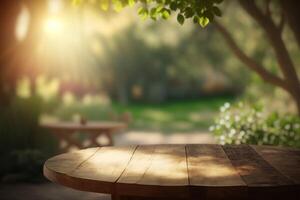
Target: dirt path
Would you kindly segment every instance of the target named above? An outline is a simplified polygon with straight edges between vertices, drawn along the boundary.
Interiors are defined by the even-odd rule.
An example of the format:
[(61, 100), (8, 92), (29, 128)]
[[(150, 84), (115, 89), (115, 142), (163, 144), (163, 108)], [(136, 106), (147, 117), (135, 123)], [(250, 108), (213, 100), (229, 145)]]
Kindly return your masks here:
[(210, 144), (212, 143), (216, 143), (216, 142), (212, 134), (207, 132), (199, 132), (179, 133), (167, 134), (163, 134), (159, 132), (134, 131), (128, 131), (130, 132), (116, 134), (114, 137), (115, 143), (115, 145), (120, 145), (141, 144), (179, 144), (200, 143), (206, 143)]

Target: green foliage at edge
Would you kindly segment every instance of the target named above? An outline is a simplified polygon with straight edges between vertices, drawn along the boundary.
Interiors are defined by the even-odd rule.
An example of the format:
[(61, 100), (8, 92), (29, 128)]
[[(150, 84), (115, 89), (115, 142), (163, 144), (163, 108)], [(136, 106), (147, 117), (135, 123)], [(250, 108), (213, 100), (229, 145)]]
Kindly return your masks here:
[(153, 20), (164, 19), (168, 19), (174, 12), (177, 16), (177, 20), (179, 24), (183, 25), (186, 19), (192, 19), (193, 23), (201, 25), (203, 27), (207, 26), (211, 22), (213, 22), (214, 18), (222, 15), (221, 11), (218, 6), (223, 0), (96, 0), (92, 1), (86, 0), (71, 0), (74, 6), (79, 6), (85, 3), (91, 3), (97, 6), (104, 11), (111, 10), (119, 11), (123, 8), (127, 6), (133, 6), (137, 4), (139, 6), (138, 13), (141, 17), (143, 19), (151, 18)]

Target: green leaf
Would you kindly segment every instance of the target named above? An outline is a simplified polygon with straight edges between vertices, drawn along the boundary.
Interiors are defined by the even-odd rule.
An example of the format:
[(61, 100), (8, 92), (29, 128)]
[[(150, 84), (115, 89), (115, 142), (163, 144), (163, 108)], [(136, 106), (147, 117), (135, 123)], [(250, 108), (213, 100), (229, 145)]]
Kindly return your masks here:
[(148, 12), (147, 8), (143, 7), (141, 7), (138, 9), (138, 13), (139, 15), (143, 20), (147, 18), (148, 16)]
[(223, 2), (223, 0), (214, 0), (214, 3), (219, 4)]
[(150, 10), (150, 15), (152, 16), (156, 15), (157, 11), (155, 7)]
[(222, 12), (221, 11), (218, 7), (214, 6), (213, 6), (212, 10), (215, 15), (221, 17), (222, 16)]
[(156, 9), (155, 7), (151, 9), (150, 12), (150, 17), (154, 20), (158, 19), (157, 18), (157, 13), (158, 15), (157, 11), (157, 7)]
[(176, 11), (178, 7), (177, 8), (177, 3), (176, 2), (172, 2), (170, 5), (170, 9), (174, 11)]
[(80, 4), (82, 0), (72, 0), (72, 4), (76, 6)]
[(200, 17), (199, 22), (199, 24), (202, 26), (200, 27), (204, 27), (203, 28), (207, 26), (209, 22), (209, 18), (208, 18), (204, 16), (202, 17)]
[(134, 6), (135, 2), (135, 0), (128, 0), (128, 4), (130, 7)]
[(186, 18), (189, 18), (193, 16), (194, 15), (194, 11), (191, 7), (187, 7), (185, 10), (184, 14)]
[(209, 20), (209, 22), (213, 22), (214, 18), (214, 15), (212, 11), (210, 10), (206, 10), (201, 17), (207, 17)]
[(199, 22), (199, 17), (198, 16), (194, 16), (193, 18), (193, 22), (196, 24), (200, 23)]
[(177, 16), (177, 20), (179, 24), (183, 25), (185, 20), (184, 16), (182, 14), (178, 14)]
[(113, 6), (114, 4), (113, 9), (117, 12), (119, 12), (123, 9), (123, 5), (121, 1), (117, 0), (113, 0)]
[(165, 8), (164, 7), (161, 11), (162, 18), (164, 19), (168, 19), (170, 17), (171, 11)]
[(156, 7), (156, 11), (159, 12), (160, 12), (164, 9), (163, 5), (160, 5)]
[(103, 0), (101, 1), (100, 2), (100, 8), (105, 11), (107, 11), (109, 7), (109, 0)]
[(138, 10), (138, 13), (139, 15), (143, 13), (145, 9), (144, 7), (140, 7)]

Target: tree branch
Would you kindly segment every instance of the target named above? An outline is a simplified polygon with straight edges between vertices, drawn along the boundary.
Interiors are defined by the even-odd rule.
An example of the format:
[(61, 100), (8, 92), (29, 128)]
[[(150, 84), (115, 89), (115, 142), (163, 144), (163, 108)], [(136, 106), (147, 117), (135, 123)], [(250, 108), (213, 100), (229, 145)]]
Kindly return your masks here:
[(284, 28), (285, 22), (285, 17), (283, 9), (281, 9), (281, 16), (280, 21), (278, 27), (279, 30), (282, 35), (282, 33)]
[(267, 0), (266, 3), (266, 11), (265, 12), (267, 16), (271, 16), (270, 4), (271, 0)]
[(281, 34), (278, 28), (275, 24), (271, 17), (264, 14), (256, 5), (254, 0), (239, 0), (240, 5), (261, 27), (265, 32), (268, 38), (273, 49), (274, 49), (276, 58), (278, 62), (280, 68), (288, 85), (288, 91), (292, 93), (300, 93), (300, 83), (293, 63), (291, 59), (288, 51), (281, 36)]
[(253, 59), (246, 55), (238, 46), (234, 40), (232, 36), (225, 27), (220, 24), (216, 21), (215, 20), (214, 24), (218, 31), (221, 33), (228, 45), (236, 56), (240, 59), (239, 60), (252, 70), (253, 70), (258, 73), (258, 74), (261, 78), (267, 82), (280, 87), (286, 89), (286, 85), (284, 81), (280, 78), (266, 70), (264, 67)]
[(285, 15), (285, 19), (287, 23), (291, 29), (295, 37), (299, 48), (300, 48), (300, 22), (299, 24), (300, 14), (299, 9), (300, 5), (300, 1), (290, 0), (280, 0), (280, 5)]

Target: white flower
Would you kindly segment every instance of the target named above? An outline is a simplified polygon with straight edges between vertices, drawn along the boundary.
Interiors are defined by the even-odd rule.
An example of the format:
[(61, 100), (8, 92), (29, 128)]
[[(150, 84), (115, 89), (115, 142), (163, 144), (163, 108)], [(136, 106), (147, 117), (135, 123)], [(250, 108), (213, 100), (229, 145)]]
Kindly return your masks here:
[(229, 135), (227, 136), (232, 137), (235, 135), (236, 131), (235, 129), (231, 129)]
[(240, 116), (236, 115), (235, 117), (235, 121), (238, 122), (240, 121)]
[(220, 106), (220, 111), (223, 112), (225, 112), (226, 108), (222, 106), (221, 108)]
[(240, 135), (242, 136), (245, 135), (245, 131), (241, 130), (243, 131), (240, 131)]
[(298, 124), (294, 124), (294, 129), (299, 129), (300, 128), (300, 124), (296, 123)]
[(211, 132), (215, 130), (215, 127), (214, 126), (210, 126), (209, 129), (210, 133)]
[(225, 141), (225, 136), (223, 135), (219, 137), (221, 138), (220, 139), (221, 141)]
[(257, 112), (256, 115), (257, 117), (261, 117), (262, 115), (262, 113), (261, 112)]
[(290, 124), (286, 124), (284, 128), (287, 130), (288, 130), (292, 127), (291, 126)]
[(230, 128), (230, 123), (226, 123), (225, 126), (226, 128)]
[(230, 118), (229, 114), (228, 116), (227, 114), (225, 117), (225, 120), (229, 120)]
[(224, 105), (224, 106), (227, 110), (230, 106), (230, 103), (226, 102)]
[(238, 135), (238, 139), (241, 140), (243, 137), (243, 135)]
[(248, 117), (247, 120), (249, 123), (253, 122), (253, 118), (252, 117)]

